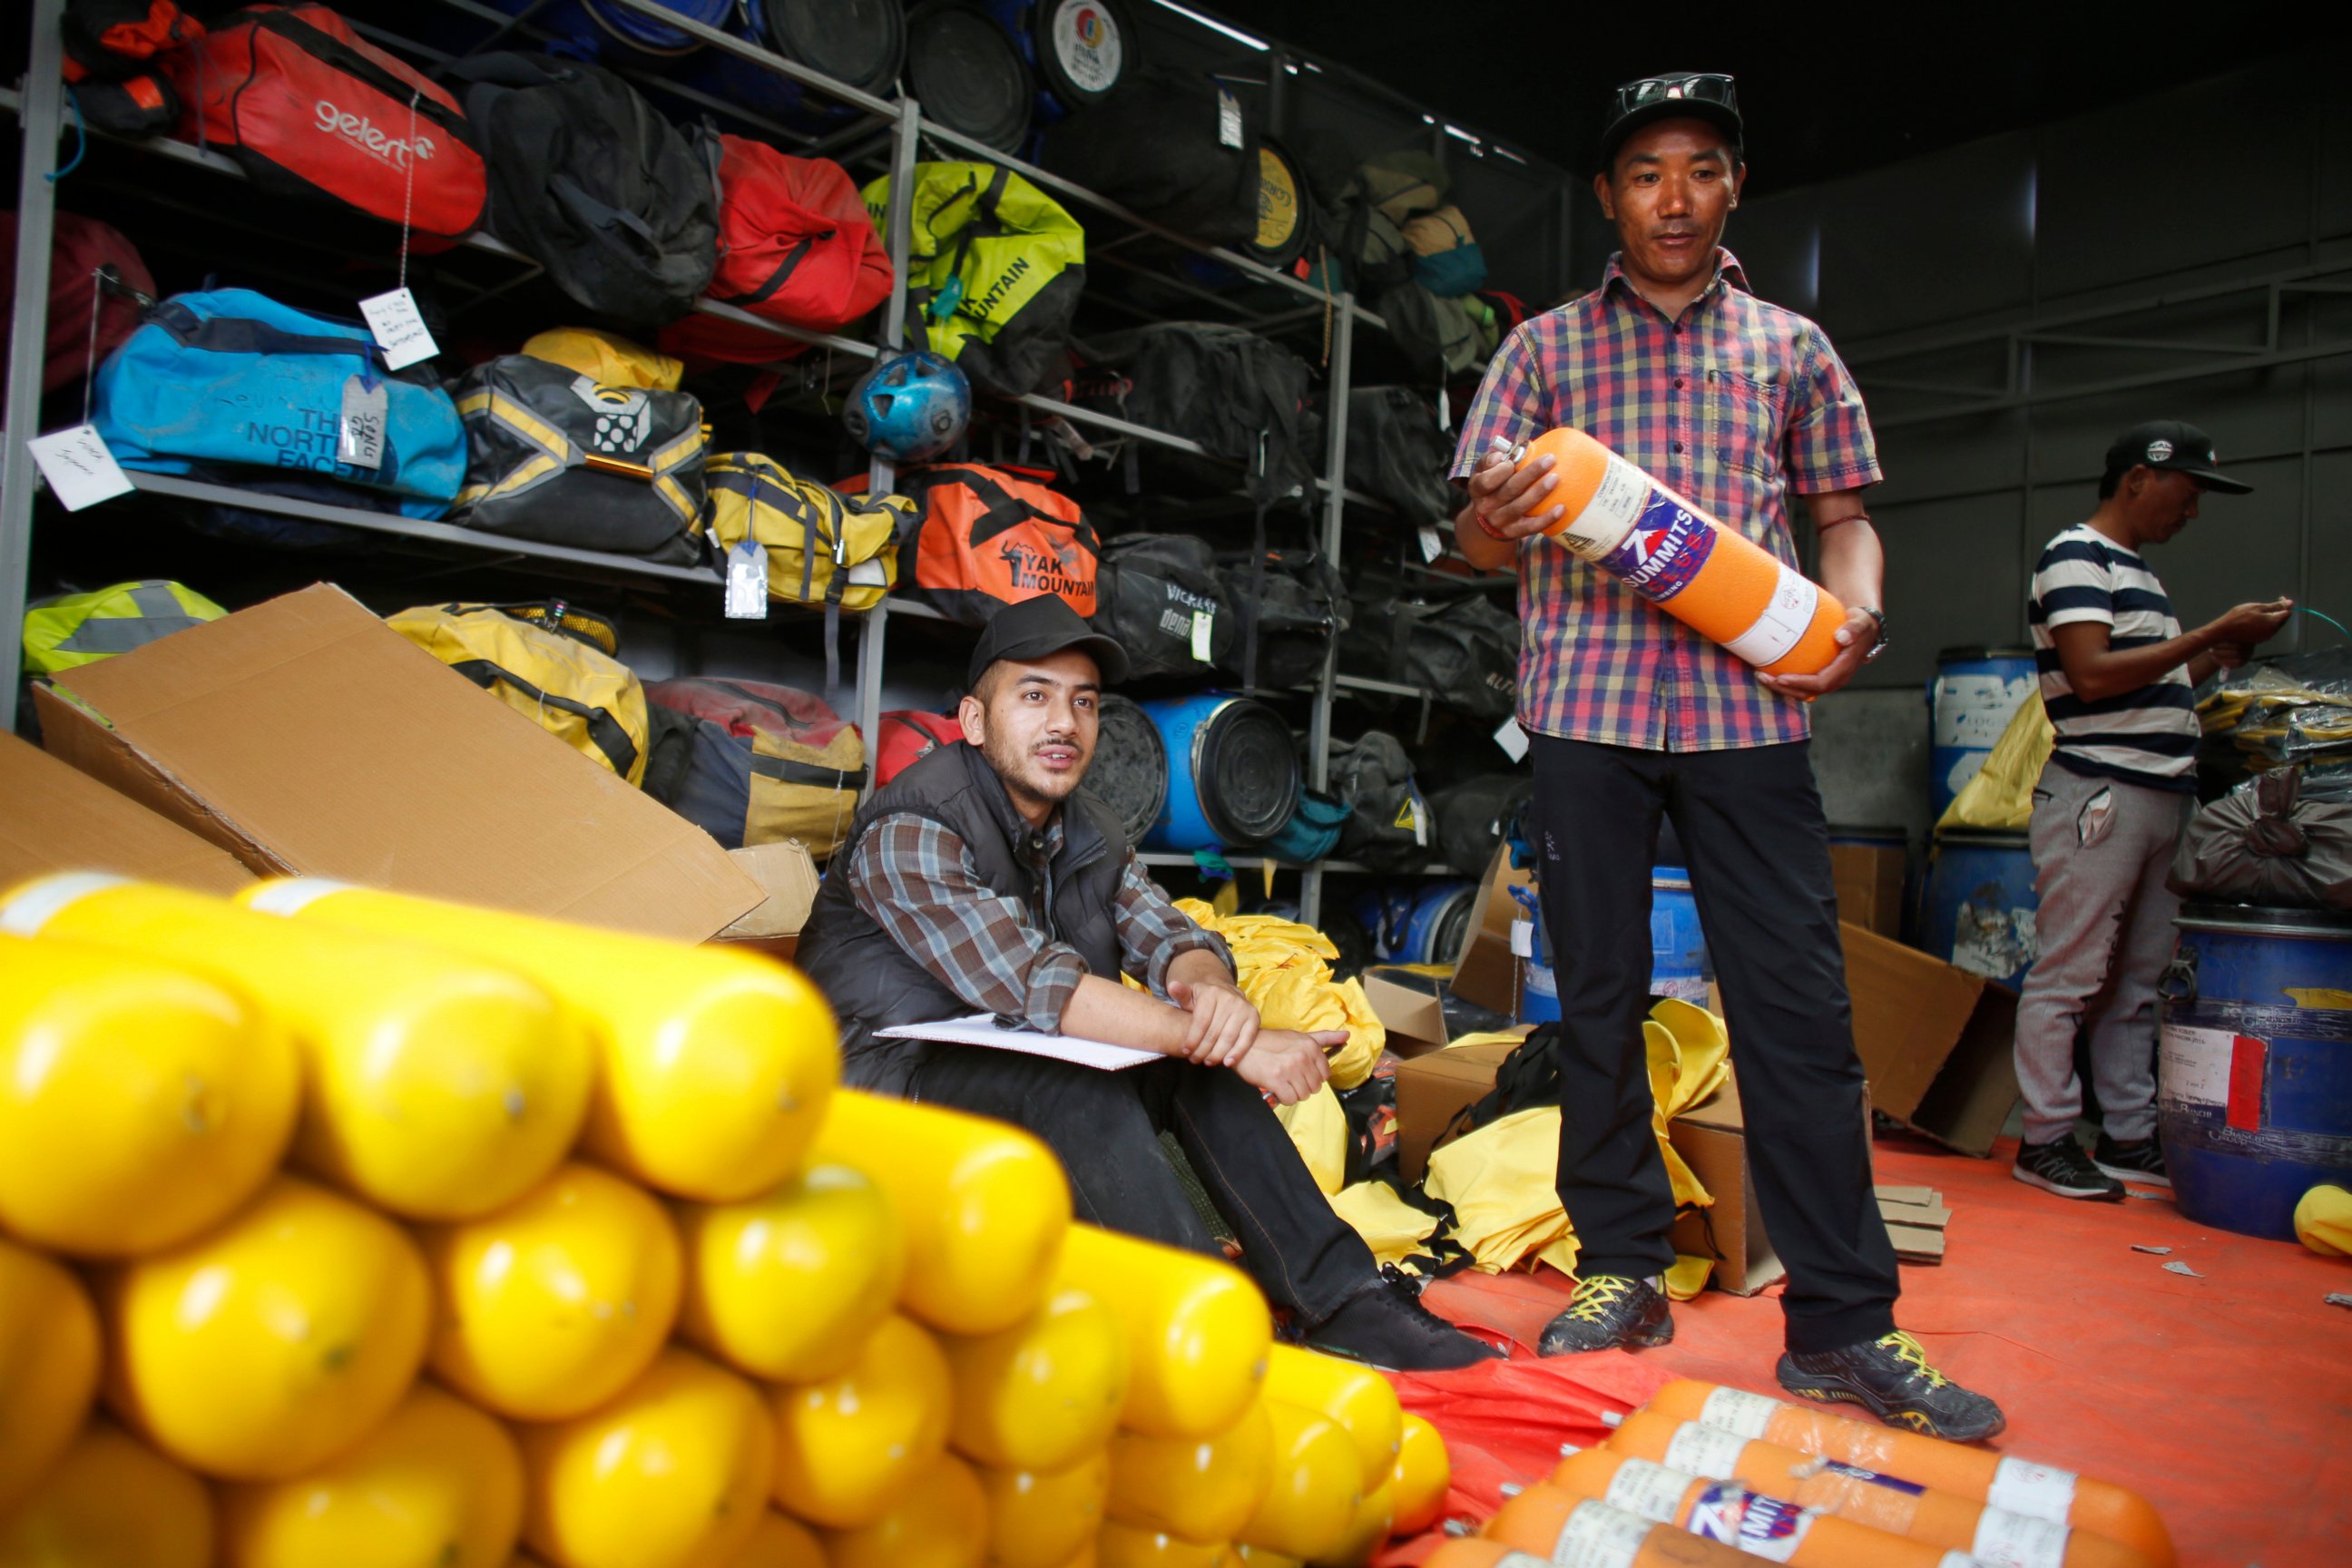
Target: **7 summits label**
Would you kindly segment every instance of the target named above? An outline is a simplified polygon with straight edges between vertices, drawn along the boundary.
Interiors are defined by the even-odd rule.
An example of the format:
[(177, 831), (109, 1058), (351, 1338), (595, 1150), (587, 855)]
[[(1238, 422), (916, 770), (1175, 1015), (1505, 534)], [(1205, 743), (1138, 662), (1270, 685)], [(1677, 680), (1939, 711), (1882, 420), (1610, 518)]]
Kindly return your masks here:
[(1654, 490), (1630, 532), (1601, 563), (1644, 599), (1662, 604), (1678, 595), (1696, 575), (1713, 552), (1714, 531), (1706, 521), (1677, 504), (1672, 496)]

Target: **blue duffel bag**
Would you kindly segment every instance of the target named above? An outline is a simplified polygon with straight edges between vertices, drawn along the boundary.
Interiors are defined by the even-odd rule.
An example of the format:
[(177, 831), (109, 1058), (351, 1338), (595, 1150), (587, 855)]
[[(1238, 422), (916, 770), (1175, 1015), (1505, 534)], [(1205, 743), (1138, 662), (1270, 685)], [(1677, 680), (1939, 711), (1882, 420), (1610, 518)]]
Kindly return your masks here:
[[(197, 471), (235, 484), (237, 468), (294, 469), (396, 497), (398, 511), (414, 519), (442, 517), (463, 482), (467, 458), (465, 430), (453, 401), (424, 365), (391, 373), (365, 325), (296, 310), (252, 290), (229, 289), (178, 294), (157, 306), (98, 373), (93, 423), (124, 468), (177, 474)], [(337, 461), (337, 441), (347, 384), (354, 376), (386, 390), (385, 427), (380, 465), (373, 470)]]

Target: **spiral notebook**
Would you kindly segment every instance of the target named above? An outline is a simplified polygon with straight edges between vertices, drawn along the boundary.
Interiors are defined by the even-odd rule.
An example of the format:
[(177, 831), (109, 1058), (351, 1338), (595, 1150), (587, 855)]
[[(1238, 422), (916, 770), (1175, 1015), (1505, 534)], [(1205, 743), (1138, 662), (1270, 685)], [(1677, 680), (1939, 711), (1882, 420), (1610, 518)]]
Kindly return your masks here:
[(1105, 1070), (1117, 1071), (1163, 1058), (1160, 1053), (1060, 1035), (1002, 1026), (991, 1015), (977, 1015), (962, 1018), (901, 1026), (877, 1031), (877, 1037), (961, 1044), (1044, 1057)]

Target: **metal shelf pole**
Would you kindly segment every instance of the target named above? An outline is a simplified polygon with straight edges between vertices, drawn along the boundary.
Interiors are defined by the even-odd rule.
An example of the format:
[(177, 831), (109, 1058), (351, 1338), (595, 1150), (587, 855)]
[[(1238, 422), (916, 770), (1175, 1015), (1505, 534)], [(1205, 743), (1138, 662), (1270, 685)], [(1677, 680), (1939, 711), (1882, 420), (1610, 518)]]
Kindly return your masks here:
[(15, 285), (5, 383), (5, 457), (0, 457), (0, 646), (10, 666), (11, 679), (0, 683), (0, 730), (14, 730), (19, 681), (16, 678), (26, 598), (36, 469), (26, 444), (39, 432), (56, 202), (53, 180), (64, 101), (61, 22), (65, 0), (31, 0), (28, 61), (20, 112), (21, 142)]
[[(1351, 293), (1342, 293), (1335, 317), (1332, 359), (1328, 383), (1326, 484), (1323, 499), (1322, 552), (1326, 560), (1335, 565), (1340, 558), (1348, 492), (1345, 488), (1349, 405), (1352, 370), (1352, 339), (1357, 316)], [(1309, 784), (1318, 791), (1328, 787), (1339, 635), (1335, 626), (1312, 703), (1309, 733)], [(1301, 920), (1309, 926), (1318, 925), (1324, 868), (1319, 861), (1303, 872), (1300, 902)]]

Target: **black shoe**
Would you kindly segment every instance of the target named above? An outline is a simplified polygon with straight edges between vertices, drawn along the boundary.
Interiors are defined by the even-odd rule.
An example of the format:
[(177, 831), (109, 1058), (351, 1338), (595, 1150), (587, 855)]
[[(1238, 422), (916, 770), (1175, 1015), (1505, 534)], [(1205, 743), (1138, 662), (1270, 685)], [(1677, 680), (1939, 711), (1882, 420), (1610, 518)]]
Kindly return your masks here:
[(1615, 1275), (1592, 1275), (1580, 1278), (1570, 1307), (1548, 1322), (1538, 1340), (1538, 1354), (1550, 1356), (1613, 1348), (1636, 1349), (1666, 1344), (1675, 1337), (1669, 1300), (1645, 1280)]
[(2063, 1197), (2097, 1201), (2121, 1201), (2125, 1195), (2122, 1184), (2102, 1171), (2069, 1134), (2049, 1143), (2021, 1145), (2011, 1171), (2015, 1179)]
[(1874, 1340), (1830, 1352), (1783, 1353), (1776, 1372), (1782, 1388), (1800, 1398), (1860, 1404), (1882, 1421), (1955, 1442), (1977, 1441), (1999, 1434), (2006, 1420), (1994, 1401), (1957, 1385), (1929, 1365), (1921, 1346), (1909, 1333), (1897, 1331)]
[(1423, 1305), (1414, 1283), (1391, 1268), (1383, 1268), (1381, 1282), (1349, 1300), (1338, 1311), (1305, 1337), (1308, 1347), (1395, 1371), (1439, 1371), (1457, 1369), (1502, 1355), (1500, 1352), (1457, 1329)]
[(2096, 1169), (2119, 1181), (2172, 1187), (2160, 1146), (2154, 1137), (2127, 1142), (2112, 1141), (2103, 1131), (2097, 1137), (2094, 1160)]

